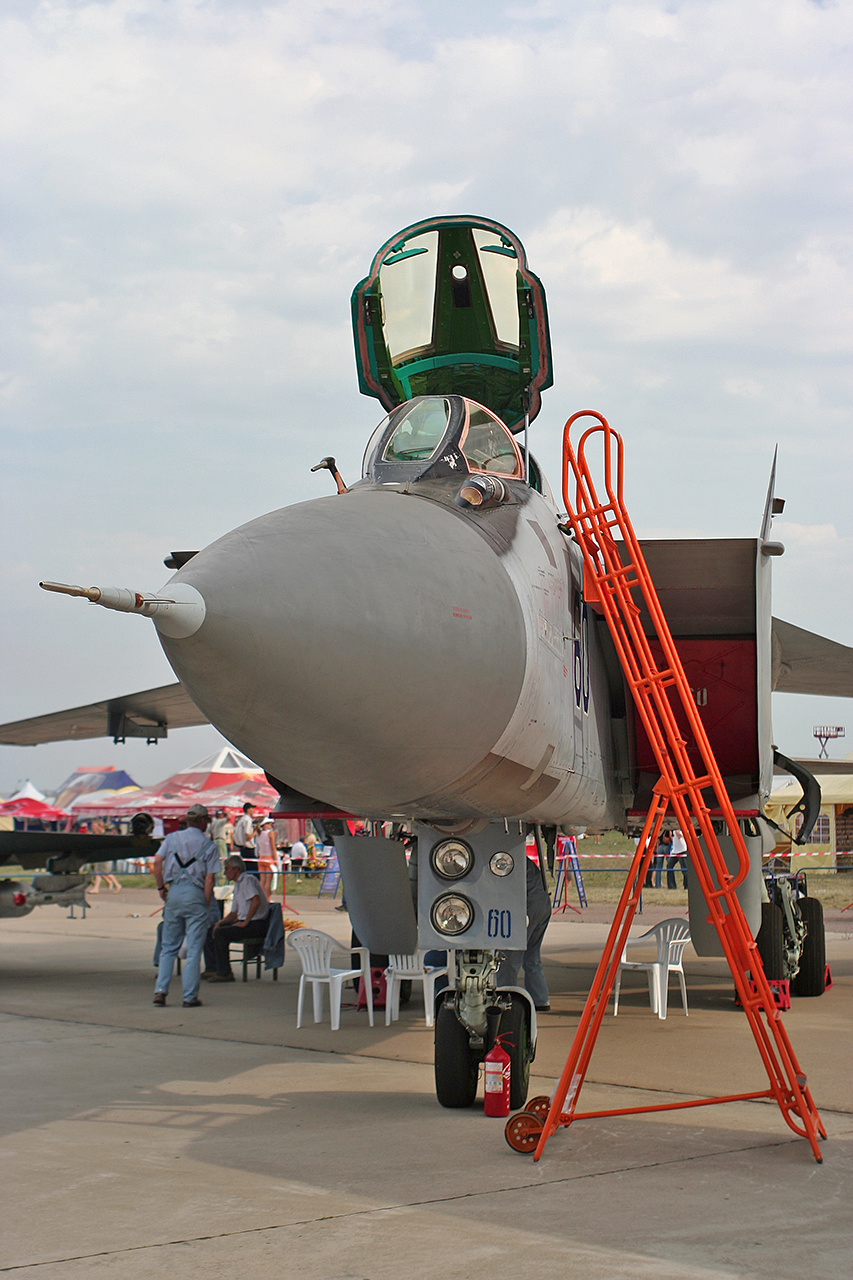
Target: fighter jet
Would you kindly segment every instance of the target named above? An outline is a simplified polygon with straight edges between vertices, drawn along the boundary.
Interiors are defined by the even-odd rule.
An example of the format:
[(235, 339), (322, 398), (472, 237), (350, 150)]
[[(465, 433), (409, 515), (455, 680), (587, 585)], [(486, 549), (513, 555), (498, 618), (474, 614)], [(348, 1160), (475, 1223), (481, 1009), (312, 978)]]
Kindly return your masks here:
[[(242, 752), (261, 764), (281, 794), (280, 811), (311, 813), (320, 823), (341, 812), (409, 824), (418, 839), (410, 866), (400, 841), (335, 835), (354, 929), (374, 953), (437, 948), (455, 953), (455, 981), (440, 998), (434, 1035), (437, 1097), (446, 1106), (468, 1106), (476, 1094), (479, 1065), (500, 1031), (510, 1032), (514, 1108), (523, 1104), (536, 1041), (536, 1012), (526, 990), (495, 985), (500, 954), (526, 945), (526, 838), (532, 829), (544, 850), (556, 833), (640, 828), (658, 774), (651, 747), (633, 711), (610, 637), (585, 597), (582, 555), (527, 444), (527, 428), (553, 378), (545, 294), (516, 235), (489, 218), (443, 217), (411, 225), (384, 243), (351, 298), (359, 386), (387, 411), (365, 449), (361, 476), (348, 486), (330, 457), (317, 464), (333, 476), (336, 492), (262, 516), (196, 552), (173, 553), (165, 563), (177, 571), (159, 592), (43, 583), (45, 587), (150, 619), (181, 685), (0, 728), (0, 741), (21, 743), (100, 733), (163, 736), (170, 724), (209, 721)], [(775, 764), (769, 707), (772, 688), (849, 695), (853, 652), (841, 646), (822, 664), (821, 639), (770, 618), (771, 560), (784, 549), (772, 539), (772, 517), (782, 509), (771, 478), (759, 538), (645, 543), (642, 547), (750, 852), (751, 871), (739, 894), (754, 933), (762, 923), (761, 857), (775, 842), (763, 812)], [(691, 935), (699, 954), (720, 954), (700, 892), (691, 886)], [(816, 815), (814, 788), (804, 773), (804, 834)]]

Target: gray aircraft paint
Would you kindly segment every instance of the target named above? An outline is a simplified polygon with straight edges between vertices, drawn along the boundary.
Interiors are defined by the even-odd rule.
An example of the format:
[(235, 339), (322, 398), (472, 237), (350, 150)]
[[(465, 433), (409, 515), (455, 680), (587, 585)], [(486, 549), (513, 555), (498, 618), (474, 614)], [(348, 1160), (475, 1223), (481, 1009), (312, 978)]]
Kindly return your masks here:
[[(168, 659), (198, 705), (232, 742), (292, 787), (354, 812), (385, 815), (406, 806), (420, 793), (447, 788), (489, 752), (507, 724), (521, 692), (526, 657), (522, 609), (503, 566), (468, 523), (436, 504), (396, 490), (364, 487), (344, 495), (287, 508), (249, 523), (198, 554), (175, 577), (196, 587), (205, 599), (208, 615), (197, 634), (183, 641), (161, 637)], [(430, 710), (441, 704), (440, 720)]]

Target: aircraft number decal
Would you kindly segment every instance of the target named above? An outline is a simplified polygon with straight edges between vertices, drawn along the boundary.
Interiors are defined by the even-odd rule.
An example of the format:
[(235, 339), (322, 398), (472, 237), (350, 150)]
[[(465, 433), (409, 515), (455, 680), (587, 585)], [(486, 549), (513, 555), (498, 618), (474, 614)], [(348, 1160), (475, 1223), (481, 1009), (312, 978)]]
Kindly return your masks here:
[(507, 910), (500, 910), (493, 908), (488, 910), (487, 921), (488, 938), (500, 938), (505, 940), (510, 938), (512, 933), (511, 912)]
[(576, 592), (574, 598), (574, 628), (575, 636), (573, 644), (573, 666), (575, 701), (578, 708), (582, 706), (584, 713), (588, 713), (590, 696), (589, 645), (589, 632), (588, 609), (586, 603), (581, 603), (579, 593)]

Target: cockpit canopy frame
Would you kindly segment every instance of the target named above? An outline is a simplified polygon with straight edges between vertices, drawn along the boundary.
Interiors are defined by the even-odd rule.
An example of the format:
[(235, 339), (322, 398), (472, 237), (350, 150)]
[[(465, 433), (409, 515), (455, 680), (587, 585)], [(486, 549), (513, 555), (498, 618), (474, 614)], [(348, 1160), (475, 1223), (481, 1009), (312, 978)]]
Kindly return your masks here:
[(498, 475), (505, 479), (524, 480), (524, 460), (517, 443), (503, 422), (488, 409), (461, 395), (416, 397), (393, 409), (374, 431), (365, 451), (362, 473), (364, 478), (379, 483), (401, 483), (482, 473)]
[(465, 216), (428, 219), (409, 226), (386, 241), (374, 257), (368, 276), (357, 285), (352, 296), (352, 317), (360, 392), (378, 398), (388, 411), (421, 395), (463, 395), (493, 411), (514, 434), (539, 413), (542, 391), (553, 383), (546, 301), (542, 283), (528, 268), (524, 246), (509, 229), (490, 219)]

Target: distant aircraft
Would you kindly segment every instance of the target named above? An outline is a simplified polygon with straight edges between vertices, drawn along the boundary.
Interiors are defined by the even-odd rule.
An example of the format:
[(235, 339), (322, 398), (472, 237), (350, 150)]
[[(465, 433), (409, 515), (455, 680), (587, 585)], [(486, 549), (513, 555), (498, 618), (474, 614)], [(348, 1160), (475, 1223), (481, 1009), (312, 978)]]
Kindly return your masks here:
[[(547, 482), (527, 447), (527, 428), (553, 378), (545, 295), (515, 234), (489, 218), (447, 217), (416, 223), (385, 242), (351, 297), (359, 386), (388, 411), (366, 446), (361, 478), (347, 487), (331, 457), (317, 464), (331, 471), (338, 492), (259, 517), (197, 552), (176, 552), (165, 562), (176, 571), (161, 592), (42, 585), (152, 619), (180, 685), (0, 727), (0, 741), (23, 744), (70, 736), (163, 736), (171, 726), (208, 721), (263, 768), (282, 794), (282, 811), (312, 813), (320, 823), (337, 811), (412, 824), (417, 836), (418, 907), (415, 919), (403, 846), (397, 841), (336, 836), (353, 927), (373, 952), (411, 952), (418, 946), (456, 951), (456, 980), (436, 1010), (435, 1061), (438, 1098), (445, 1106), (469, 1106), (476, 1094), (478, 1067), (500, 1028), (513, 1044), (513, 1108), (523, 1104), (536, 1038), (536, 1013), (525, 990), (495, 988), (498, 954), (526, 944), (526, 834), (533, 827), (543, 847), (562, 831), (638, 830), (659, 772), (626, 690), (609, 634), (585, 601), (582, 556), (564, 526)], [(771, 477), (759, 538), (644, 543), (643, 549), (749, 848), (752, 869), (739, 894), (753, 932), (762, 922), (761, 854), (775, 843), (762, 812), (775, 763), (769, 700), (773, 688), (850, 695), (853, 651), (770, 618), (770, 563), (784, 549), (771, 539), (771, 518), (781, 510)], [(690, 889), (691, 934), (699, 954), (720, 954), (703, 899)], [(815, 789), (803, 771), (805, 835), (816, 815)]]

